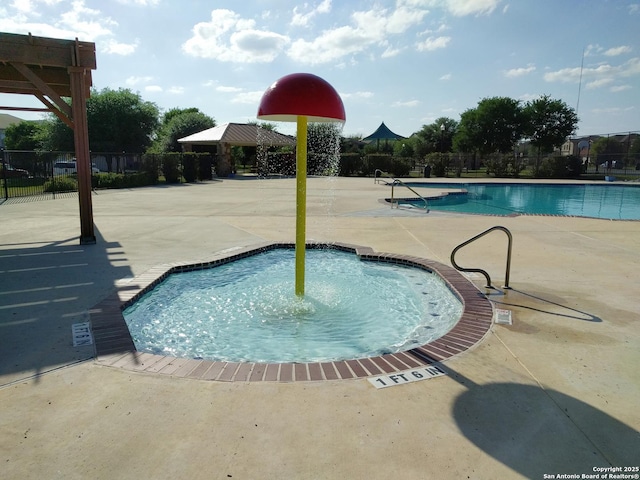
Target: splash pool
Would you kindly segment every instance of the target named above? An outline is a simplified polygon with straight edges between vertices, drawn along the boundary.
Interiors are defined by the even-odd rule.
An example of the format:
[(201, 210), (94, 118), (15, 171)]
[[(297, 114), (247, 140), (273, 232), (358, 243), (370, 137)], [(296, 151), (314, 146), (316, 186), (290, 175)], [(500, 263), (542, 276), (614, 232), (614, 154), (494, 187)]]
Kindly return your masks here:
[[(515, 215), (520, 214), (572, 216), (620, 220), (640, 220), (640, 185), (565, 184), (478, 183), (417, 183), (407, 183), (419, 192), (427, 192), (432, 189), (449, 189), (449, 194), (441, 196), (432, 196), (427, 193), (422, 195), (428, 197), (429, 209), (455, 212), (491, 215)], [(405, 199), (402, 203), (421, 207), (421, 202)]]
[(177, 357), (232, 362), (314, 362), (347, 360), (406, 351), (442, 337), (457, 323), (462, 314), (462, 304), (439, 275), (427, 270), (377, 261), (362, 261), (355, 254), (333, 249), (313, 249), (307, 252), (307, 293), (301, 299), (292, 293), (294, 254), (292, 249), (276, 249), (214, 267), (170, 275), (122, 312), (138, 351)]

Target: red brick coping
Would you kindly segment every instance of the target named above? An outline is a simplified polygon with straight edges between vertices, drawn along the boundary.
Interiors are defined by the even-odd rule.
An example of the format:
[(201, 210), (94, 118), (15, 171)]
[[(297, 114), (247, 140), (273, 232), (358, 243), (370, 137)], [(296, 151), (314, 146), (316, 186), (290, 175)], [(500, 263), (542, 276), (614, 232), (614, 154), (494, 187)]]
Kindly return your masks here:
[(264, 363), (215, 361), (173, 357), (140, 352), (136, 349), (123, 316), (122, 311), (172, 273), (210, 268), (278, 248), (292, 249), (295, 245), (287, 243), (268, 243), (216, 255), (212, 261), (197, 264), (177, 263), (158, 266), (139, 276), (92, 308), (89, 313), (98, 364), (132, 370), (206, 380), (231, 381), (278, 381), (282, 382), (351, 379), (393, 373), (442, 361), (467, 350), (481, 340), (490, 329), (493, 313), (491, 303), (474, 285), (453, 268), (437, 262), (412, 256), (383, 253), (375, 253), (371, 248), (338, 243), (326, 244), (308, 244), (307, 248), (328, 248), (354, 253), (364, 260), (406, 265), (436, 273), (443, 279), (448, 287), (463, 303), (463, 313), (456, 325), (447, 333), (438, 339), (408, 351), (375, 357), (341, 361), (309, 363)]

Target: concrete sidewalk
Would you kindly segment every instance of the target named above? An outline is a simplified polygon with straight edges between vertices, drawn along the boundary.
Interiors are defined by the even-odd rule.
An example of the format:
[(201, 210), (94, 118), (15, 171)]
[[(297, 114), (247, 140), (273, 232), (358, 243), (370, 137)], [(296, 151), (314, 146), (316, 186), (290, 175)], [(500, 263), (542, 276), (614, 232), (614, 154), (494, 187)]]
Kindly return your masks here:
[[(393, 210), (380, 199), (390, 196), (389, 186), (375, 185), (371, 178), (309, 178), (307, 240), (365, 245), (378, 251), (420, 256), (447, 264), (454, 246), (490, 227), (502, 224), (514, 234), (511, 290), (489, 296), (496, 308), (507, 308), (513, 312), (513, 326), (494, 325), (488, 336), (475, 348), (444, 363), (448, 376), (377, 391), (367, 380), (278, 383), (211, 382), (131, 372), (94, 363), (92, 347), (72, 347), (71, 324), (86, 321), (88, 309), (153, 266), (174, 261), (204, 261), (221, 250), (268, 241), (293, 241), (295, 225), (295, 179), (256, 180), (240, 178), (202, 184), (99, 192), (92, 197), (98, 244), (79, 246), (78, 198), (0, 204), (0, 455), (3, 479), (48, 478), (332, 479), (422, 478), (541, 478), (545, 475), (594, 473), (594, 467), (637, 466), (640, 438), (639, 312), (640, 222), (533, 216), (493, 217)], [(506, 241), (498, 232), (469, 245), (457, 255), (458, 264), (488, 269), (498, 286), (504, 276)], [(481, 291), (485, 279), (474, 279)]]

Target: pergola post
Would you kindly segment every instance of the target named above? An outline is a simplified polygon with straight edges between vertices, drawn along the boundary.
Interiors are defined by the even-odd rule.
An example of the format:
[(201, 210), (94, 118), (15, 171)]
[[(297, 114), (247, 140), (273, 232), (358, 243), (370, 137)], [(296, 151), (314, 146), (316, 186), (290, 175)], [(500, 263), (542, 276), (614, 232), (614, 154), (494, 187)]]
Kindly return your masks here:
[(88, 125), (86, 111), (86, 100), (83, 93), (85, 89), (85, 69), (81, 67), (68, 67), (71, 82), (72, 100), (72, 110), (75, 152), (76, 157), (78, 188), (81, 232), (80, 244), (92, 244), (96, 242), (94, 231), (93, 215), (91, 194), (92, 190), (91, 180), (90, 153), (88, 138)]

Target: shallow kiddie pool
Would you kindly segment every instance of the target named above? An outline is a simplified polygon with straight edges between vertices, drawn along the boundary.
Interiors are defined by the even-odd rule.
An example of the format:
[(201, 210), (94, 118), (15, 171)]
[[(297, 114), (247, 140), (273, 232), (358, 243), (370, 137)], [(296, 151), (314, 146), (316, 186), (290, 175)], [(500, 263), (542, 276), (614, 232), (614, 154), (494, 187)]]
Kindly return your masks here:
[(325, 362), (371, 357), (410, 350), (442, 337), (459, 321), (464, 306), (439, 275), (430, 271), (405, 265), (374, 261), (363, 261), (354, 254), (330, 248), (307, 250), (306, 293), (302, 298), (294, 295), (294, 251), (290, 249), (275, 249), (215, 267), (171, 274), (122, 312), (138, 351), (179, 357), (231, 362)]

